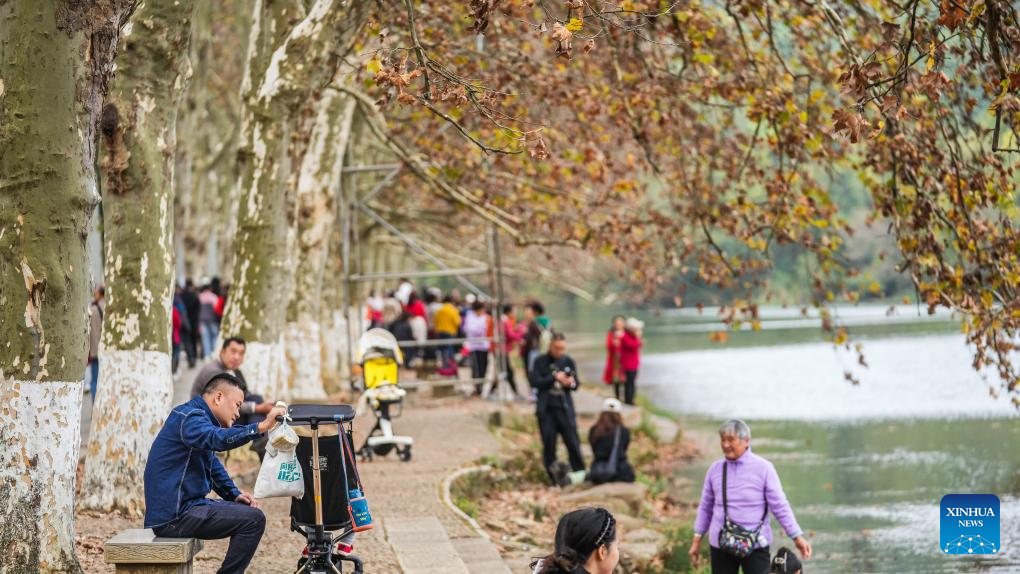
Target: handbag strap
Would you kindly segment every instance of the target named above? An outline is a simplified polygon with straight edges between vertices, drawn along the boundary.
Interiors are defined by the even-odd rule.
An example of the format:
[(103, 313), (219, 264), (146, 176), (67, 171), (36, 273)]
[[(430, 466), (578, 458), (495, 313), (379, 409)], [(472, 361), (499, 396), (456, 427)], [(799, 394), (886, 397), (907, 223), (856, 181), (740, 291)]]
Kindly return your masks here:
[[(722, 485), (722, 494), (724, 510), (724, 521), (728, 520), (727, 482), (727, 475), (728, 461), (723, 460)], [(765, 506), (762, 518), (756, 530), (756, 532), (763, 528), (764, 524), (768, 517), (768, 507), (767, 496), (765, 499)]]
[(728, 465), (726, 460), (724, 458), (723, 462), (722, 479), (722, 495), (724, 510), (724, 521), (728, 521), (728, 512), (727, 489), (727, 469)]
[(347, 432), (343, 429), (342, 424), (338, 434), (341, 450), (341, 460), (340, 462), (344, 479), (344, 488), (349, 490), (349, 483), (347, 471), (347, 461), (350, 459), (354, 474), (355, 482), (358, 489), (364, 493), (357, 468), (352, 455), (352, 449), (348, 442)]

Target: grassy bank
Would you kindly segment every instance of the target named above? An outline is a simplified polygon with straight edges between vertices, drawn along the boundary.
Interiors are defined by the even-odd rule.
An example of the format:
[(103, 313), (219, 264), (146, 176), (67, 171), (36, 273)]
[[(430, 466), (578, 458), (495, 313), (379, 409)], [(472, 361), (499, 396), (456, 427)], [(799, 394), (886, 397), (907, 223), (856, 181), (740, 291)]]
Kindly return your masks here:
[[(488, 427), (503, 445), (500, 455), (483, 457), (477, 463), (493, 467), (490, 472), (468, 474), (455, 481), (451, 490), (453, 501), (462, 511), (479, 522), (497, 543), (508, 564), (522, 567), (532, 559), (549, 553), (558, 517), (573, 508), (591, 505), (606, 506), (617, 516), (623, 531), (621, 572), (647, 574), (686, 572), (695, 573), (708, 572), (705, 568), (692, 568), (687, 555), (697, 501), (678, 499), (677, 471), (700, 454), (694, 446), (671, 426), (678, 422), (675, 416), (657, 410), (647, 402), (640, 405), (639, 411), (628, 416), (632, 437), (628, 455), (637, 475), (637, 483), (632, 485), (619, 483), (593, 490), (590, 484), (559, 488), (549, 486), (541, 459), (541, 448), (532, 405), (512, 405), (492, 415)], [(585, 437), (593, 419), (582, 416), (579, 420), (580, 434)], [(591, 500), (585, 499), (589, 490), (593, 495)]]

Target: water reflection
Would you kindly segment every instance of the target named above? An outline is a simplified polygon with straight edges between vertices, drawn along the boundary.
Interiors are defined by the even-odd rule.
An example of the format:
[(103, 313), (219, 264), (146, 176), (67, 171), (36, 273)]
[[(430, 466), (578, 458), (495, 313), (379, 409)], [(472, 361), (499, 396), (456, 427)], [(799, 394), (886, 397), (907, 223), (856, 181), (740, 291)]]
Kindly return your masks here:
[[(811, 533), (817, 555), (810, 563), (811, 572), (1020, 572), (1020, 555), (1017, 551), (1020, 528), (1020, 449), (1014, 448), (1020, 439), (1020, 419), (958, 419), (950, 420), (924, 419), (835, 423), (803, 421), (752, 421), (752, 449), (774, 462), (802, 526)], [(939, 553), (939, 500), (947, 493), (995, 493), (1001, 498), (1002, 554), (994, 557), (947, 557)], [(709, 461), (705, 460), (684, 470), (686, 496), (695, 499)], [(711, 433), (718, 423), (717, 419), (687, 419), (686, 426), (697, 432)]]
[[(961, 335), (925, 335), (921, 336), (868, 340), (863, 351), (869, 367), (862, 368), (853, 354), (824, 343), (815, 343), (658, 354), (645, 357), (639, 381), (642, 388), (666, 408), (678, 412), (755, 419), (839, 420), (868, 418), (941, 417), (991, 415), (1010, 416), (1016, 412), (1008, 400), (995, 400), (986, 393), (989, 386), (999, 384), (995, 379), (986, 380), (972, 369), (970, 352)], [(843, 376), (849, 370), (863, 382), (858, 387), (847, 383)]]
[[(868, 369), (861, 369), (853, 355), (821, 342), (818, 328), (799, 328), (798, 309), (764, 309), (762, 332), (732, 331), (725, 346), (710, 344), (704, 332), (717, 318), (707, 310), (702, 316), (690, 311), (642, 315), (649, 323), (638, 388), (659, 406), (684, 415), (684, 427), (696, 433), (713, 433), (723, 419), (739, 417), (752, 422), (754, 451), (774, 461), (801, 525), (811, 533), (816, 555), (808, 564), (808, 572), (841, 573), (1020, 572), (1020, 418), (1007, 400), (991, 398), (986, 389), (999, 383), (994, 377), (986, 379), (971, 370), (971, 355), (951, 318), (944, 316), (904, 324), (885, 319), (885, 308), (873, 306), (843, 311), (843, 317), (858, 326), (852, 331), (863, 340)], [(939, 550), (939, 500), (947, 493), (993, 493), (1001, 498), (1001, 554), (991, 557), (944, 556)], [(575, 356), (583, 360), (591, 380), (601, 369), (604, 330), (615, 310), (574, 306), (553, 312), (554, 322), (571, 335)], [(697, 500), (709, 459), (683, 470), (685, 498)], [(843, 377), (849, 369), (862, 380), (859, 386), (850, 385)], [(895, 311), (901, 317), (913, 312), (909, 307)]]

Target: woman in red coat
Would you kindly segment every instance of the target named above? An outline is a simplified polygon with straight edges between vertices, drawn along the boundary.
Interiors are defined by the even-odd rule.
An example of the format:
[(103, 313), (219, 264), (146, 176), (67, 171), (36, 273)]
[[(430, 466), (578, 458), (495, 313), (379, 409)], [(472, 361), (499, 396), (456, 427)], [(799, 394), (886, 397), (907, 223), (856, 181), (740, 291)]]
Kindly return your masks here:
[(620, 400), (621, 386), (623, 387), (623, 399), (626, 404), (633, 405), (636, 392), (636, 379), (640, 361), (640, 349), (642, 345), (641, 332), (644, 323), (634, 318), (624, 320), (623, 316), (615, 316), (613, 322), (612, 327), (607, 335), (607, 363), (604, 372), (603, 379), (606, 384), (613, 384), (616, 397)]

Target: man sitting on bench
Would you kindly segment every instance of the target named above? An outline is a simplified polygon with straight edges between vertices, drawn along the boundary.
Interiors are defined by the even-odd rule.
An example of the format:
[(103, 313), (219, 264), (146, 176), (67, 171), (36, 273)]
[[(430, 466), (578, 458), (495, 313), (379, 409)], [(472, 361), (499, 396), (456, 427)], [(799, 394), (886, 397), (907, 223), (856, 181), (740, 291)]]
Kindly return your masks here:
[[(144, 475), (146, 511), (144, 525), (160, 537), (215, 539), (230, 537), (228, 551), (218, 574), (243, 574), (257, 548), (265, 528), (265, 516), (250, 494), (239, 491), (214, 453), (237, 448), (257, 438), (276, 425), (276, 417), (287, 414), (283, 407), (274, 407), (263, 421), (243, 426), (231, 427), (240, 415), (240, 407), (244, 400), (243, 383), (231, 374), (221, 373), (208, 382), (202, 394), (173, 409), (155, 439), (149, 454)], [(214, 489), (222, 500), (204, 498)]]

